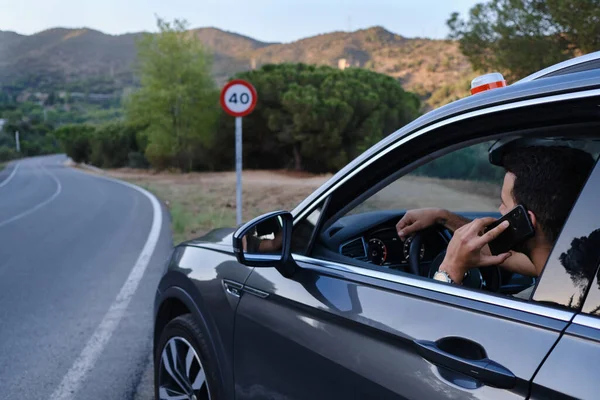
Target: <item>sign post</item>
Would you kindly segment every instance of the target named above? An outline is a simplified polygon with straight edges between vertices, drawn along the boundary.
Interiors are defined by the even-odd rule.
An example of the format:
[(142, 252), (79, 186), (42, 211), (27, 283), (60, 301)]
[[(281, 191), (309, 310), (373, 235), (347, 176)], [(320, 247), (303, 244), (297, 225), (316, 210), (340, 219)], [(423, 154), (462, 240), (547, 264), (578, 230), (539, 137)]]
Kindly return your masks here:
[(236, 224), (239, 226), (242, 222), (242, 117), (235, 117), (235, 153), (236, 175)]
[(254, 87), (247, 81), (237, 79), (229, 82), (224, 86), (221, 92), (220, 101), (222, 107), (227, 113), (235, 118), (235, 148), (236, 178), (236, 222), (238, 226), (242, 224), (242, 117), (249, 115), (256, 106), (257, 98), (257, 93)]

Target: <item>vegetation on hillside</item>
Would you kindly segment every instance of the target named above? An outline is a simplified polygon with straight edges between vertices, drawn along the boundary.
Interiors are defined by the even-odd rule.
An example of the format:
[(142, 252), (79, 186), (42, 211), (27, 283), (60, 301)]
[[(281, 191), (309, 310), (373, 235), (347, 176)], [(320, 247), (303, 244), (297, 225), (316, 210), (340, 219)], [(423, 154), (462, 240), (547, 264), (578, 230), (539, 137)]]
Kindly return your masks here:
[[(31, 156), (54, 153), (60, 150), (58, 143), (52, 134), (55, 125), (50, 121), (44, 119), (41, 109), (31, 104), (25, 104), (18, 108), (8, 104), (3, 104), (0, 100), (0, 118), (3, 122), (0, 132), (0, 162), (8, 161), (21, 156)], [(20, 153), (17, 153), (16, 136), (16, 132), (19, 132)]]
[[(472, 77), (472, 69), (454, 41), (406, 38), (392, 33), (380, 27), (374, 27), (353, 32), (333, 32), (284, 44), (261, 42), (241, 35), (212, 28), (202, 28), (188, 31), (189, 35), (198, 39), (214, 55), (212, 73), (218, 86), (223, 85), (230, 76), (268, 64), (281, 63), (300, 63), (322, 65), (338, 68), (339, 62), (344, 58), (349, 68), (363, 68), (386, 74), (399, 80), (405, 89), (417, 93), (424, 101), (437, 89), (442, 86)], [(15, 96), (24, 91), (71, 91), (94, 94), (114, 94), (117, 99), (129, 88), (139, 86), (139, 81), (135, 75), (134, 63), (136, 54), (135, 41), (144, 35), (140, 33), (114, 36), (87, 29), (61, 29), (48, 30), (29, 36), (0, 32), (0, 79), (3, 83), (2, 91), (8, 91)]]
[[(136, 56), (134, 44), (136, 38), (141, 34), (130, 34), (113, 36), (89, 29), (75, 29), (53, 28), (28, 36), (15, 34), (11, 32), (0, 32), (0, 79), (3, 83), (3, 88), (24, 85), (27, 90), (66, 90), (68, 84), (80, 82), (89, 82), (87, 89), (94, 93), (106, 93), (106, 83), (111, 83), (113, 91), (120, 91), (134, 83), (132, 66)], [(96, 78), (105, 81), (99, 85), (105, 87), (94, 87)]]
[[(110, 98), (90, 103), (85, 98), (73, 97), (55, 92), (51, 92), (38, 99), (33, 97), (19, 103), (6, 92), (0, 92), (0, 118), (4, 123), (0, 130), (0, 160), (4, 161), (20, 157), (55, 153), (61, 150), (59, 142), (54, 134), (55, 129), (66, 124), (86, 123), (92, 125), (97, 125), (120, 119), (123, 114), (120, 106), (120, 102)], [(20, 153), (16, 152), (15, 132), (19, 132), (20, 140)]]
[(517, 80), (546, 67), (575, 56), (595, 51), (600, 49), (600, 0), (492, 0), (474, 6), (470, 11), (467, 19), (463, 19), (455, 12), (448, 21), (451, 32), (450, 38), (459, 40), (461, 50), (468, 58), (474, 69), (482, 71), (501, 70), (510, 81)]

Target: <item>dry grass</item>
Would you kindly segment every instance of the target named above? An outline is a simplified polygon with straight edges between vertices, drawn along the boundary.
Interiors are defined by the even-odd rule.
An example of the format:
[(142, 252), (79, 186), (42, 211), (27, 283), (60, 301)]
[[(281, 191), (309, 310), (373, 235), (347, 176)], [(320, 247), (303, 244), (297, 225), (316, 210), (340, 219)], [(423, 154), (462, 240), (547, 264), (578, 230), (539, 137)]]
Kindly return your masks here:
[[(143, 187), (157, 195), (169, 207), (172, 219), (172, 226), (175, 243), (198, 237), (215, 228), (235, 226), (235, 172), (211, 173), (197, 173), (181, 174), (165, 172), (159, 173), (128, 169), (108, 170), (110, 175), (133, 183)], [(353, 211), (353, 213), (381, 209), (408, 209), (422, 207), (441, 207), (456, 211), (496, 211), (499, 195), (499, 186), (482, 182), (437, 179), (424, 177), (407, 176), (386, 187)], [(318, 176), (280, 171), (244, 171), (243, 176), (243, 220), (247, 221), (266, 212), (282, 209), (291, 210), (330, 177), (329, 175)]]
[[(220, 227), (234, 227), (236, 210), (235, 195), (235, 173), (230, 172), (216, 173), (192, 173), (186, 174), (141, 172), (137, 170), (120, 169), (108, 171), (111, 176), (131, 182), (147, 189), (155, 194), (168, 205), (171, 213), (173, 234), (175, 243), (201, 236), (211, 230)], [(283, 172), (245, 171), (243, 175), (243, 206), (242, 213), (244, 222), (269, 211), (281, 209), (290, 210), (322, 184), (329, 176), (297, 175)]]

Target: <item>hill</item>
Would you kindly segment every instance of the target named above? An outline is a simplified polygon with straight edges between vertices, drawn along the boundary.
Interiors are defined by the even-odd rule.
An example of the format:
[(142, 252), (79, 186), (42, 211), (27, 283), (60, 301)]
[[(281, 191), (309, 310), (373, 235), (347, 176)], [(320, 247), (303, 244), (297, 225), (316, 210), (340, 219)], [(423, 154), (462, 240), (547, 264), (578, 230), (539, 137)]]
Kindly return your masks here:
[[(380, 26), (351, 32), (334, 32), (315, 36), (289, 43), (266, 43), (242, 35), (213, 28), (194, 29), (189, 31), (213, 51), (214, 59), (214, 75), (219, 85), (224, 83), (232, 74), (269, 63), (296, 62), (323, 64), (341, 68), (354, 67), (368, 68), (397, 78), (405, 88), (416, 92), (432, 106), (436, 106), (464, 93), (473, 73), (467, 60), (460, 52), (456, 42), (415, 38), (406, 38), (388, 31)], [(134, 85), (135, 39), (143, 33), (111, 35), (85, 28), (78, 29), (52, 28), (29, 36), (0, 31), (0, 82), (16, 91), (31, 90), (53, 90), (60, 88), (79, 90), (87, 85), (87, 90), (102, 93), (120, 93), (125, 87)]]

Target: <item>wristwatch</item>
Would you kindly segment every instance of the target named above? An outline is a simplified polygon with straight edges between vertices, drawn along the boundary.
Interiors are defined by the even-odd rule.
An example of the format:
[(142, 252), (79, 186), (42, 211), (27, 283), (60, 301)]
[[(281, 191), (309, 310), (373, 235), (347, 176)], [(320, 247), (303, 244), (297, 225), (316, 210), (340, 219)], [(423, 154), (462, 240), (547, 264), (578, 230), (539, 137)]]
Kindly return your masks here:
[(444, 282), (449, 283), (455, 283), (452, 279), (448, 274), (447, 272), (437, 270), (433, 276), (433, 279)]

